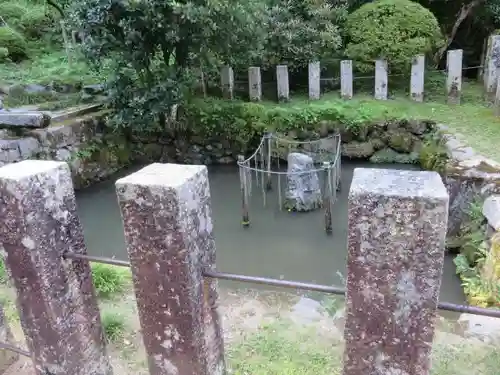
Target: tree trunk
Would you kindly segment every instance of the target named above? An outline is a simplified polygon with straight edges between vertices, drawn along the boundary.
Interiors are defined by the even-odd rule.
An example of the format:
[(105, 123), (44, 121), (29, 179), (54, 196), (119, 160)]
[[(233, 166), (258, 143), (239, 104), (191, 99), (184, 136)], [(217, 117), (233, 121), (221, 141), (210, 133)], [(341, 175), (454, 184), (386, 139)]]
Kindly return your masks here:
[(446, 43), (439, 49), (435, 55), (435, 61), (438, 65), (444, 54), (447, 50), (455, 38), (459, 28), (463, 22), (463, 21), (467, 19), (474, 9), (475, 7), (484, 2), (484, 0), (474, 0), (469, 3), (462, 6), (460, 11), (457, 16), (457, 18), (450, 32), (446, 37)]

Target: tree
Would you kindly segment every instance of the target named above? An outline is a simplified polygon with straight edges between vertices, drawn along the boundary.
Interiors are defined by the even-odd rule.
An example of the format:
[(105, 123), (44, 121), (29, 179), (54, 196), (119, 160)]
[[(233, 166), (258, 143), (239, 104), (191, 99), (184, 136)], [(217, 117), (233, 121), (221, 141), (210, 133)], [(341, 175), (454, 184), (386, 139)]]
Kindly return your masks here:
[(431, 12), (417, 3), (407, 0), (378, 0), (364, 5), (349, 15), (346, 25), (346, 32), (348, 40), (346, 55), (356, 61), (358, 67), (362, 70), (371, 70), (375, 59), (383, 58), (389, 61), (391, 70), (396, 71), (404, 71), (410, 69), (410, 62), (413, 57), (420, 54), (428, 54), (434, 52), (442, 45), (443, 41), (438, 22)]
[(279, 64), (287, 64), (291, 70), (298, 68), (304, 68), (310, 61), (326, 59), (336, 55), (342, 46), (342, 28), (347, 12), (347, 8), (343, 3), (333, 6), (322, 0), (285, 0), (273, 3), (269, 11), (268, 36), (265, 47), (264, 65), (271, 66)]
[(167, 124), (168, 115), (173, 105), (180, 103), (193, 86), (193, 73), (201, 66), (220, 63), (241, 64), (261, 55), (265, 34), (262, 25), (266, 23), (266, 13), (261, 1), (253, 0), (236, 3), (220, 0), (151, 0), (147, 1), (137, 0), (128, 1), (116, 0), (75, 0), (71, 14), (72, 20), (84, 36), (82, 48), (89, 61), (98, 68), (104, 64), (110, 64), (113, 74), (108, 83), (110, 89), (111, 105), (116, 110), (115, 123), (120, 127), (145, 130), (163, 129)]

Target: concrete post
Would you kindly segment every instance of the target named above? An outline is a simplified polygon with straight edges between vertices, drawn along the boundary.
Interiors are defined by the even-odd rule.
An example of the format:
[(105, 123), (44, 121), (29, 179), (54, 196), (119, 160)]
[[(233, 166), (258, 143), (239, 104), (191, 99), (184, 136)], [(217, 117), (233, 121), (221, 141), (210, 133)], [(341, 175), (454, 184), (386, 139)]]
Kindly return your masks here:
[(349, 195), (348, 210), (349, 229), (348, 244), (346, 311), (344, 367), (344, 375), (388, 374), (429, 375), (431, 349), (434, 333), (434, 324), (443, 267), (449, 196), (440, 177), (436, 172), (407, 171), (357, 168), (354, 173)]
[(289, 84), (288, 67), (285, 65), (279, 65), (276, 67), (277, 87), (277, 91), (278, 101), (288, 101), (289, 99)]
[(234, 73), (232, 67), (226, 65), (221, 68), (221, 84), (223, 97), (227, 99), (233, 99), (234, 93)]
[(262, 98), (261, 72), (260, 67), (251, 67), (248, 69), (249, 91), (249, 95), (250, 101), (260, 101)]
[(388, 94), (388, 68), (387, 61), (383, 60), (376, 60), (375, 65), (375, 99), (380, 100), (387, 100)]
[(488, 39), (488, 41), (485, 61), (484, 64), (484, 80), (485, 90), (488, 96), (492, 96), (495, 94), (497, 86), (498, 76), (497, 71), (500, 66), (500, 35), (491, 35)]
[[(0, 303), (0, 341), (11, 344), (15, 344), (13, 341), (13, 336), (8, 323), (5, 316), (3, 307)], [(4, 374), (7, 369), (19, 359), (19, 355), (18, 354), (8, 350), (0, 350), (0, 374)]]
[(424, 96), (424, 85), (425, 63), (425, 55), (420, 55), (415, 57), (414, 57), (412, 61), (411, 74), (410, 95), (413, 100), (419, 102), (423, 102)]
[(353, 75), (352, 60), (342, 60), (341, 63), (341, 97), (344, 99), (352, 99), (353, 95)]
[(116, 182), (116, 189), (124, 226), (125, 237), (131, 265), (142, 333), (151, 375), (222, 375), (225, 370), (223, 355), (223, 338), (217, 306), (218, 293), (216, 280), (203, 278), (202, 270), (215, 268), (215, 254), (208, 175), (206, 166), (154, 163)]
[(320, 62), (311, 62), (308, 66), (309, 98), (311, 100), (316, 100), (320, 99)]
[[(500, 116), (500, 79), (497, 79), (497, 85), (496, 89), (494, 106), (495, 110), (495, 115)], [(499, 70), (496, 74), (500, 77), (500, 69)]]
[(447, 82), (448, 104), (460, 104), (461, 95), (462, 79), (462, 68), (463, 50), (449, 50), (447, 56)]
[(0, 207), (0, 236), (6, 257), (5, 262), (17, 292), (17, 302), (22, 326), (37, 375), (89, 375), (111, 375), (112, 371), (106, 353), (99, 312), (93, 287), (90, 267), (88, 261), (64, 260), (63, 255), (68, 252), (80, 254), (86, 254), (82, 228), (77, 213), (71, 175), (67, 163), (63, 162), (27, 160), (0, 168), (0, 194), (4, 202)]

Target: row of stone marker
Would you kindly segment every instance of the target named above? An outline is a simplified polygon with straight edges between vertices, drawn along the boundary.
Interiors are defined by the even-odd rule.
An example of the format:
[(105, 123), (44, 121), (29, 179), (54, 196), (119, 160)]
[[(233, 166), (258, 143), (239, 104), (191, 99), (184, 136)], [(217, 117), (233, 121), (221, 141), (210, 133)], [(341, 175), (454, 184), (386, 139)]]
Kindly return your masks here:
[[(459, 104), (462, 82), (462, 68), (463, 50), (449, 50), (448, 55), (447, 90), (449, 103)], [(411, 64), (410, 95), (412, 99), (422, 103), (424, 95), (425, 55), (419, 55), (414, 58)], [(374, 98), (380, 100), (388, 100), (388, 67), (388, 62), (384, 60), (375, 60), (375, 81)], [(340, 64), (341, 97), (350, 100), (353, 96), (353, 60), (343, 60)], [(260, 101), (262, 97), (262, 91), (261, 72), (259, 67), (249, 67), (248, 73), (249, 97), (251, 101)], [(309, 99), (314, 100), (320, 99), (320, 62), (311, 62), (308, 67)], [(290, 100), (288, 66), (279, 64), (276, 68), (277, 94), (279, 100)], [(232, 100), (234, 93), (234, 71), (229, 65), (221, 68), (221, 83), (223, 96)]]
[[(428, 375), (438, 295), (443, 265), (445, 236), (448, 213), (448, 195), (439, 175), (433, 172), (355, 169), (349, 196), (349, 216), (346, 342), (344, 362), (344, 375), (386, 374)], [(215, 270), (215, 248), (207, 167), (156, 163), (117, 181), (116, 186), (136, 295), (142, 334), (151, 375), (221, 375), (225, 373), (223, 334), (218, 309), (218, 293), (216, 280), (203, 277), (203, 270)], [(113, 371), (106, 350), (97, 302), (92, 284), (91, 269), (87, 260), (69, 260), (67, 253), (86, 255), (82, 227), (78, 218), (70, 172), (66, 163), (28, 160), (0, 168), (0, 192), (3, 202), (0, 208), (0, 239), (6, 258), (6, 264), (16, 290), (21, 321), (37, 375), (111, 375)]]

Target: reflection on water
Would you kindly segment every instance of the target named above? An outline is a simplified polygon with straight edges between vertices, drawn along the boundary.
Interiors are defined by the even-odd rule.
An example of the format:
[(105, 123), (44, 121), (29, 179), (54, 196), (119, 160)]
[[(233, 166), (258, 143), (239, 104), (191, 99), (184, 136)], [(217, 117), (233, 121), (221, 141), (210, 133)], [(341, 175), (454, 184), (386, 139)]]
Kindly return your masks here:
[[(324, 230), (324, 218), (323, 211), (308, 213), (291, 213), (279, 210), (277, 192), (269, 193), (267, 208), (263, 207), (261, 195), (255, 190), (251, 200), (250, 209), (251, 227), (246, 229), (241, 226), (241, 209), (238, 170), (233, 166), (209, 168), (209, 171), (217, 252), (217, 266), (220, 271), (328, 284), (342, 285), (345, 274), (347, 229), (347, 197), (354, 167), (373, 167), (373, 165), (349, 162), (344, 162), (342, 166), (342, 178), (343, 188), (334, 207), (333, 216), (333, 236), (327, 236)], [(133, 171), (128, 170), (108, 181), (98, 184), (79, 193), (77, 199), (81, 219), (83, 223), (88, 248), (91, 255), (115, 256), (120, 259), (126, 258), (126, 254), (120, 216), (114, 189), (114, 180)], [(447, 256), (441, 288), (441, 299), (457, 303), (463, 302), (463, 294), (451, 258)], [(402, 168), (397, 165), (378, 166), (378, 168)]]

